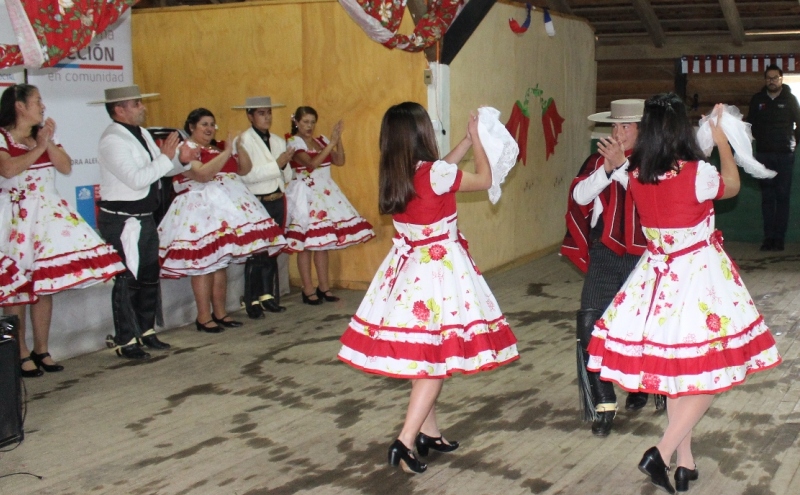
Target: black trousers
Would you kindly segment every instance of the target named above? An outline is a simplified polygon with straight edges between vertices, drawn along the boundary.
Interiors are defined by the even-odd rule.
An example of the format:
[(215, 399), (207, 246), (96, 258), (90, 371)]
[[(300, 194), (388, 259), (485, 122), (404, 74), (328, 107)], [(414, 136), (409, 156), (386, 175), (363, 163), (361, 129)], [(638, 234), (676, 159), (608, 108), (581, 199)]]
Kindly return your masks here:
[(789, 212), (790, 208), (791, 188), (794, 160), (794, 153), (763, 153), (757, 152), (755, 156), (757, 160), (765, 165), (768, 169), (776, 171), (777, 175), (770, 179), (763, 179), (759, 181), (762, 194), (762, 211), (764, 235), (764, 239), (784, 240), (788, 225)]
[[(137, 217), (141, 224), (141, 231), (138, 244), (139, 254), (139, 266), (135, 277), (129, 270), (115, 276), (112, 292), (112, 311), (115, 329), (114, 341), (118, 345), (125, 345), (149, 330), (154, 328), (160, 304), (159, 295), (159, 276), (160, 268), (158, 256), (158, 239), (157, 226), (152, 215)], [(126, 263), (125, 255), (120, 237), (129, 216), (110, 213), (100, 210), (98, 220), (98, 228), (105, 241), (113, 246)]]
[[(266, 253), (260, 253), (249, 257), (245, 264), (244, 299), (247, 308), (264, 296), (271, 296), (279, 301), (278, 265), (277, 255), (271, 256)], [(260, 201), (272, 218), (283, 230), (286, 226), (286, 198), (284, 196), (278, 199), (270, 201)]]

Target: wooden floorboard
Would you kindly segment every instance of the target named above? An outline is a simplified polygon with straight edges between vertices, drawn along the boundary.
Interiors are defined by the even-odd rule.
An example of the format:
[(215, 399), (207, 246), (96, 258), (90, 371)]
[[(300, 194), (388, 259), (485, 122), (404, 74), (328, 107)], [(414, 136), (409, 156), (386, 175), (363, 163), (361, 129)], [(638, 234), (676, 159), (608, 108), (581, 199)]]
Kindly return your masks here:
[[(129, 363), (104, 351), (67, 360), (65, 372), (27, 380), (26, 440), (14, 450), (0, 453), (0, 475), (27, 471), (44, 477), (41, 481), (21, 474), (0, 479), (0, 494), (234, 494), (239, 495), (282, 494), (378, 495), (389, 494), (630, 494), (651, 495), (657, 493), (635, 466), (644, 451), (658, 441), (667, 419), (651, 402), (642, 412), (619, 411), (611, 436), (597, 439), (578, 418), (575, 372), (575, 312), (579, 306), (582, 275), (555, 253), (486, 278), (518, 338), (521, 360), (494, 371), (446, 381), (436, 412), (446, 436), (463, 444), (454, 454), (430, 454), (428, 472), (414, 477), (386, 466), (386, 449), (402, 425), (409, 392), (408, 382), (359, 373), (336, 360), (339, 339), (364, 292), (339, 290), (342, 301), (314, 307), (300, 304), (298, 293), (285, 298), (288, 312), (213, 336), (187, 327), (163, 333), (174, 348), (144, 363)], [(755, 245), (731, 243), (727, 247), (742, 270), (743, 278), (776, 337), (784, 362), (778, 368), (751, 376), (746, 384), (718, 396), (693, 435), (700, 480), (691, 484), (692, 495), (786, 495), (800, 493), (800, 344), (800, 245), (789, 245), (784, 253), (760, 253)], [(618, 391), (618, 402), (624, 404), (625, 392)]]

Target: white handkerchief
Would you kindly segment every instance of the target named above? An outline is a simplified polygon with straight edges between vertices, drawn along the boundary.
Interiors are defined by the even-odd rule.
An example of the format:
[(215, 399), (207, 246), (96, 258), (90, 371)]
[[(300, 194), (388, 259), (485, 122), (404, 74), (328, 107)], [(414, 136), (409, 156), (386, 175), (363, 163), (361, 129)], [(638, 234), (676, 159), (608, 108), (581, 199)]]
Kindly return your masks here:
[[(761, 179), (771, 178), (775, 176), (776, 172), (768, 169), (753, 157), (751, 143), (753, 139), (751, 132), (751, 124), (743, 121), (741, 111), (735, 106), (723, 105), (726, 114), (722, 120), (722, 129), (735, 153), (734, 158), (736, 163), (752, 176)], [(711, 115), (700, 119), (700, 126), (697, 132), (698, 143), (705, 154), (709, 156), (714, 146), (709, 120)]]
[(492, 173), (492, 186), (488, 189), (489, 198), (492, 204), (496, 204), (502, 194), (500, 186), (509, 172), (516, 164), (519, 148), (516, 142), (505, 127), (499, 120), (500, 111), (491, 107), (480, 107), (478, 111), (478, 134), (488, 158)]
[(128, 269), (136, 279), (139, 265), (139, 256), (138, 245), (141, 229), (141, 223), (139, 219), (135, 217), (129, 217), (126, 221), (120, 237), (125, 257), (125, 263)]

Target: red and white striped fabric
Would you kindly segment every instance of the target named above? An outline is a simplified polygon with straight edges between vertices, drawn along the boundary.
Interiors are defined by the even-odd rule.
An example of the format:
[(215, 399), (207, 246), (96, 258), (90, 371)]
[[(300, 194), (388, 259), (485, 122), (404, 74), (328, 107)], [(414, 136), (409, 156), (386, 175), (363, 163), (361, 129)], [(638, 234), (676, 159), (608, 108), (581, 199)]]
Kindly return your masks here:
[(0, 304), (14, 294), (28, 282), (25, 280), (13, 259), (0, 253)]
[(700, 74), (748, 72), (763, 73), (769, 65), (774, 64), (786, 72), (800, 71), (800, 54), (780, 54), (776, 55), (698, 55), (681, 57), (681, 74)]

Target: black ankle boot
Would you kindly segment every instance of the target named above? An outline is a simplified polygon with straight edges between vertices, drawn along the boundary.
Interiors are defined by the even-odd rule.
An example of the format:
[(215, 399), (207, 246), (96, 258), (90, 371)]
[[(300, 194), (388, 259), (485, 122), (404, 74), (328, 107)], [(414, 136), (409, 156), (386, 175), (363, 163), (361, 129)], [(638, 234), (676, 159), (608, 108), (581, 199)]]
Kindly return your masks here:
[(611, 411), (597, 412), (597, 419), (593, 421), (591, 430), (593, 435), (603, 437), (608, 436), (612, 428), (616, 412), (615, 409)]

